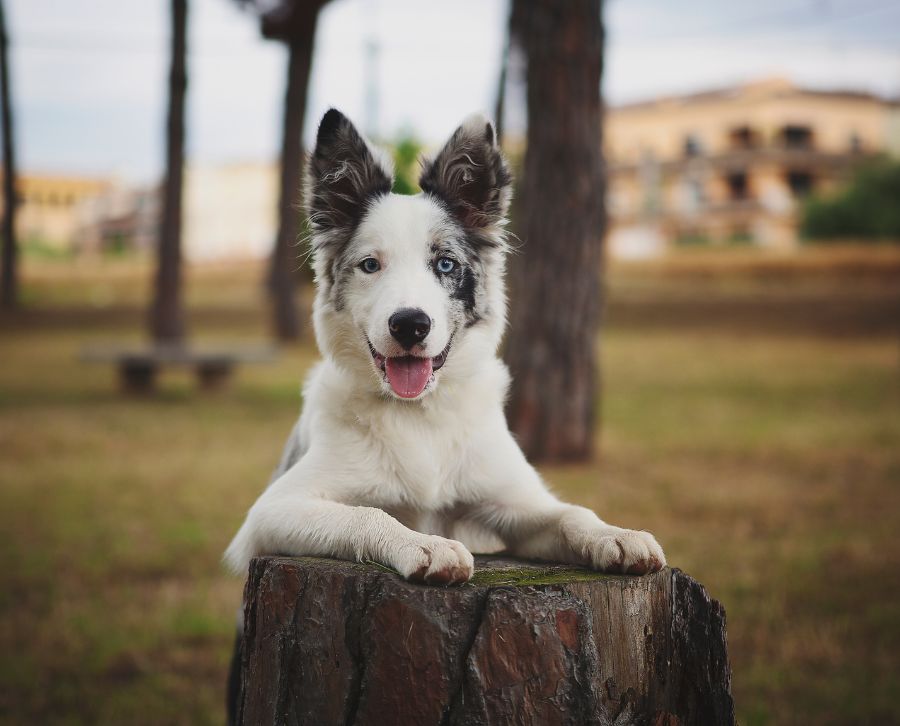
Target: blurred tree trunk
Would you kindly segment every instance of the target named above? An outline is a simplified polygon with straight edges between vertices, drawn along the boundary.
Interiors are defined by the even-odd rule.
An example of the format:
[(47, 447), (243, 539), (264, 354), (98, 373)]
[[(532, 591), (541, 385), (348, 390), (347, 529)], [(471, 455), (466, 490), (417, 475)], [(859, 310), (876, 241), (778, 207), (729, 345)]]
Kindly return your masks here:
[(15, 225), (16, 205), (16, 171), (14, 153), (13, 122), (11, 102), (10, 75), (8, 61), (8, 36), (4, 3), (0, 0), (0, 89), (2, 112), (3, 156), (3, 176), (2, 275), (0, 275), (0, 305), (5, 308), (15, 308), (18, 303), (17, 245)]
[(158, 259), (155, 283), (155, 297), (151, 314), (151, 330), (155, 342), (179, 343), (185, 335), (181, 285), (181, 237), (184, 148), (184, 108), (187, 83), (186, 54), (187, 0), (172, 0), (172, 21), (171, 66), (169, 78), (169, 103), (166, 139), (167, 143), (166, 174), (163, 189), (163, 205), (158, 244)]
[(505, 113), (506, 93), (510, 48), (510, 40), (508, 37), (502, 50), (501, 61), (497, 90), (495, 101), (494, 119), (495, 131), (498, 145), (502, 145), (505, 129)]
[(507, 357), (514, 378), (508, 409), (509, 423), (527, 455), (536, 461), (583, 461), (591, 456), (598, 391), (597, 343), (601, 306), (602, 243), (606, 221), (604, 201), (605, 185), (602, 152), (602, 106), (600, 88), (603, 60), (602, 0), (513, 0), (510, 30), (513, 41), (519, 43), (527, 63), (527, 146), (519, 193), (517, 231), (524, 244), (523, 254), (513, 258), (512, 281), (515, 295)]
[(278, 231), (270, 263), (268, 283), (273, 302), (275, 331), (279, 340), (297, 340), (301, 334), (301, 323), (295, 301), (296, 280), (295, 275), (300, 255), (297, 247), (300, 235), (302, 171), (303, 162), (302, 137), (318, 7), (313, 7), (308, 13), (307, 22), (298, 25), (294, 36), (287, 41), (288, 63), (283, 121), (283, 132), (281, 156), (279, 214)]

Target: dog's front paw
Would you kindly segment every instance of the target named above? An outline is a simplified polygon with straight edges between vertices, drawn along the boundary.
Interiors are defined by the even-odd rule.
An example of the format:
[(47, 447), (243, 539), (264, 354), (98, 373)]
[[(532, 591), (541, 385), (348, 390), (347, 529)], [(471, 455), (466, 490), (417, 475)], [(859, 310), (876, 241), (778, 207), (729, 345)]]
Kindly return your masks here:
[(407, 580), (438, 585), (459, 584), (470, 579), (474, 570), (474, 560), (472, 555), (463, 544), (457, 541), (429, 535), (414, 543), (405, 546), (398, 556), (398, 570)]
[(581, 556), (583, 562), (594, 569), (610, 573), (622, 573), (642, 575), (658, 571), (667, 564), (662, 548), (650, 532), (607, 527), (594, 530), (581, 531), (576, 538), (581, 541), (571, 543), (575, 552)]

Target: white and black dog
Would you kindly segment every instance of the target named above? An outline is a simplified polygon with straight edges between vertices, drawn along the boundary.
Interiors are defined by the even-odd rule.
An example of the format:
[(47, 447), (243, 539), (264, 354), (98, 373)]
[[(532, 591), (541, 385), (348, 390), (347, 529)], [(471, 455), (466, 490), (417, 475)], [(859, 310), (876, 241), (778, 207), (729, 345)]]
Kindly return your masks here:
[(314, 307), (315, 333), (323, 358), (305, 383), (303, 409), (272, 482), (251, 509), (224, 557), (234, 572), (245, 572), (250, 558), (260, 554), (313, 555), (380, 562), (411, 580), (434, 584), (461, 583), (473, 576), (472, 550), (506, 550), (512, 555), (588, 566), (597, 570), (642, 574), (664, 567), (664, 553), (652, 534), (610, 526), (584, 507), (563, 503), (550, 493), (509, 432), (503, 410), (510, 375), (496, 353), (507, 321), (504, 283), (505, 219), (512, 181), (491, 124), (481, 116), (469, 117), (422, 172), (418, 196), (392, 195), (392, 168), (341, 113), (330, 109), (322, 119), (309, 166), (308, 208), (317, 292)]

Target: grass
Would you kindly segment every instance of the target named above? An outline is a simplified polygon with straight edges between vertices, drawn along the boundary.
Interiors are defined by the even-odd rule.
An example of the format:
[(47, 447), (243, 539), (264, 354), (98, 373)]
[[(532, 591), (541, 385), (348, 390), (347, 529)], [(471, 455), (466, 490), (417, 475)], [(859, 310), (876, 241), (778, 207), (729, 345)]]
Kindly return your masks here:
[[(894, 543), (900, 517), (900, 383), (896, 313), (900, 304), (900, 267), (891, 252), (809, 252), (806, 261), (754, 258), (746, 251), (708, 259), (692, 252), (668, 265), (613, 266), (609, 323), (603, 338), (603, 432), (596, 464), (544, 469), (559, 494), (592, 507), (614, 523), (650, 529), (660, 538), (671, 562), (699, 579), (726, 606), (736, 705), (742, 724), (897, 723), (900, 715), (895, 696), (900, 686), (900, 552)], [(147, 268), (127, 261), (93, 268), (30, 262), (25, 279), (26, 311), (0, 319), (0, 550), (3, 566), (0, 611), (0, 722), (15, 724), (202, 724), (223, 722), (223, 688), (241, 583), (220, 571), (219, 556), (274, 465), (300, 404), (299, 378), (315, 357), (310, 345), (287, 349), (273, 365), (242, 368), (230, 389), (213, 395), (197, 393), (186, 374), (166, 374), (159, 397), (143, 400), (119, 396), (111, 369), (77, 363), (79, 349), (88, 342), (135, 337), (146, 298)], [(194, 330), (204, 339), (261, 339), (267, 330), (256, 285), (258, 271), (225, 267), (192, 271), (190, 300)], [(741, 310), (734, 323), (720, 311)]]

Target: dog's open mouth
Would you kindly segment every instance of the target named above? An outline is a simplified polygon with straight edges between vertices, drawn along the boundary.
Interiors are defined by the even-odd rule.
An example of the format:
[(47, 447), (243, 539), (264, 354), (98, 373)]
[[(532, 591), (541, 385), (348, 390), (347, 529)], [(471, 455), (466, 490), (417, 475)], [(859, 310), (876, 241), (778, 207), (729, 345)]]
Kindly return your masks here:
[(387, 357), (381, 354), (367, 341), (371, 354), (376, 365), (384, 374), (393, 391), (402, 398), (415, 398), (423, 392), (434, 372), (440, 369), (446, 361), (453, 338), (439, 355), (432, 357), (423, 357), (411, 355), (392, 357)]

